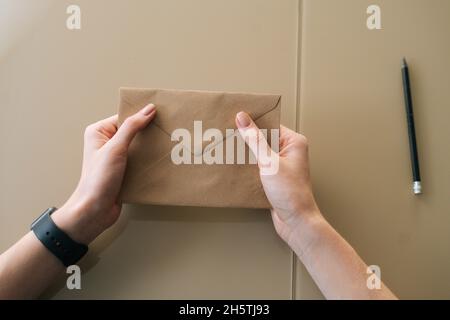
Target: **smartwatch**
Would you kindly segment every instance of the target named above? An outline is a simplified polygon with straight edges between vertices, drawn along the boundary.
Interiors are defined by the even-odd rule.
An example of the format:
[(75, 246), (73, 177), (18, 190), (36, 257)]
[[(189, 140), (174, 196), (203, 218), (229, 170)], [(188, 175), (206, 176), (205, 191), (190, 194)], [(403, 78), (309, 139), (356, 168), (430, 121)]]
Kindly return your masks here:
[(57, 210), (54, 206), (46, 210), (32, 223), (30, 228), (45, 247), (67, 267), (76, 263), (87, 253), (88, 249), (86, 245), (78, 243), (71, 239), (65, 232), (58, 228), (51, 218), (51, 214)]

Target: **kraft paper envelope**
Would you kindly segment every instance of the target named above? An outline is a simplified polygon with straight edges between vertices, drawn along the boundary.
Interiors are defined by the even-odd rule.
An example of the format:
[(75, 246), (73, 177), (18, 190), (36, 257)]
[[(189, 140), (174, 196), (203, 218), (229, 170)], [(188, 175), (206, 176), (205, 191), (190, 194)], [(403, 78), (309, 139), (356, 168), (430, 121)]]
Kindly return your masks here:
[[(142, 131), (137, 135), (130, 146), (126, 171), (120, 197), (125, 203), (214, 207), (271, 208), (262, 187), (257, 166), (246, 161), (245, 164), (226, 164), (225, 156), (228, 151), (226, 145), (228, 139), (234, 139), (235, 155), (239, 140), (243, 142), (239, 134), (226, 136), (226, 129), (236, 129), (235, 116), (239, 111), (246, 111), (261, 129), (267, 129), (270, 144), (271, 129), (279, 129), (281, 102), (280, 95), (172, 90), (120, 88), (119, 126), (128, 117), (150, 103), (155, 104), (157, 111), (156, 118)], [(187, 129), (191, 136), (191, 148), (184, 148), (182, 152), (188, 152), (192, 163), (175, 164), (171, 156), (173, 147), (180, 143), (177, 139), (172, 141), (171, 136), (175, 129)], [(201, 121), (202, 133), (211, 128), (219, 129), (223, 135), (223, 141), (203, 141), (198, 148), (194, 149), (194, 121)], [(210, 146), (221, 147), (223, 151), (223, 164), (194, 163), (194, 156), (201, 156)], [(246, 145), (247, 161), (249, 152)]]

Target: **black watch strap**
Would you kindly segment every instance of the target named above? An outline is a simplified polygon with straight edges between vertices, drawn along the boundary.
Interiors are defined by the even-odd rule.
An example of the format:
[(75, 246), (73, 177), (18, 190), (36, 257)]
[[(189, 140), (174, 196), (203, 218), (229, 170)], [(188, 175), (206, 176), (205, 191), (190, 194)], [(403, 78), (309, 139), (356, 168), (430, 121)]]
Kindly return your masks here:
[(58, 228), (51, 218), (50, 215), (58, 209), (51, 207), (42, 213), (41, 216), (32, 223), (31, 229), (37, 237), (50, 252), (54, 255), (67, 267), (76, 263), (87, 253), (88, 249), (86, 245), (78, 243), (71, 239), (68, 235)]

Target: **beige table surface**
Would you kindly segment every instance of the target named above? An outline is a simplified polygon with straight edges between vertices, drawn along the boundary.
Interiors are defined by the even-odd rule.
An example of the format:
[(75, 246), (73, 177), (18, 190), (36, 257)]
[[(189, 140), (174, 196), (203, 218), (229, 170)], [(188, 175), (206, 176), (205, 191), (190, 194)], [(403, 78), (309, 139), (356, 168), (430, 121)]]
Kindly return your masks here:
[[(0, 33), (3, 41), (0, 47), (0, 160), (0, 251), (5, 250), (27, 231), (30, 223), (42, 210), (52, 205), (60, 206), (75, 187), (80, 171), (83, 129), (86, 125), (116, 112), (119, 86), (263, 92), (283, 94), (282, 123), (308, 134), (311, 146), (312, 171), (317, 198), (326, 217), (354, 246), (367, 262), (381, 266), (382, 278), (402, 298), (449, 298), (450, 229), (449, 108), (450, 43), (448, 39), (450, 2), (443, 0), (413, 0), (377, 1), (382, 10), (382, 30), (370, 31), (366, 28), (366, 7), (373, 2), (362, 0), (244, 0), (77, 1), (82, 11), (82, 30), (69, 32), (65, 26), (67, 1), (42, 0), (43, 7), (31, 6), (32, 0), (7, 0), (17, 18), (4, 20), (0, 27), (15, 28), (13, 33)], [(224, 209), (126, 206), (118, 224), (94, 243), (88, 257), (82, 261), (82, 291), (70, 291), (64, 288), (64, 277), (43, 296), (58, 298), (221, 298), (308, 299), (322, 296), (300, 263), (292, 264), (292, 253), (274, 232), (268, 211)], [(424, 193), (419, 197), (412, 195), (409, 159), (400, 72), (400, 58), (405, 55), (410, 60)]]
[[(226, 1), (195, 0), (191, 1), (86, 1), (76, 1), (81, 8), (82, 28), (78, 31), (66, 30), (66, 8), (72, 1), (47, 2), (49, 10), (34, 17), (32, 12), (16, 10), (18, 15), (12, 22), (23, 26), (22, 13), (35, 22), (28, 31), (26, 25), (18, 40), (0, 59), (1, 132), (0, 221), (0, 251), (4, 250), (26, 232), (31, 221), (45, 208), (52, 205), (60, 206), (75, 187), (80, 171), (83, 131), (87, 124), (115, 113), (119, 103), (118, 88), (124, 86), (274, 93), (283, 95), (283, 123), (295, 127), (298, 2), (292, 0), (280, 2), (276, 0)], [(90, 254), (81, 265), (83, 273), (81, 292), (62, 289), (63, 281), (50, 290), (45, 296), (59, 298), (291, 298), (291, 250), (275, 235), (268, 210), (247, 210), (126, 206), (121, 221), (93, 244)], [(26, 8), (26, 0), (19, 3)]]
[[(450, 0), (391, 0), (375, 1), (381, 8), (382, 30), (369, 31), (366, 26), (366, 9), (373, 1), (359, 0), (327, 1), (323, 0), (309, 0), (303, 2), (303, 10), (300, 95), (301, 99), (300, 129), (309, 137), (313, 179), (319, 203), (324, 214), (349, 241), (368, 264), (378, 265), (381, 269), (381, 277), (400, 298), (450, 298), (450, 162), (450, 18)], [(418, 197), (413, 194), (400, 66), (403, 55), (409, 60), (415, 110), (415, 120), (424, 193)], [(300, 277), (297, 287), (298, 296), (311, 294), (311, 285)]]

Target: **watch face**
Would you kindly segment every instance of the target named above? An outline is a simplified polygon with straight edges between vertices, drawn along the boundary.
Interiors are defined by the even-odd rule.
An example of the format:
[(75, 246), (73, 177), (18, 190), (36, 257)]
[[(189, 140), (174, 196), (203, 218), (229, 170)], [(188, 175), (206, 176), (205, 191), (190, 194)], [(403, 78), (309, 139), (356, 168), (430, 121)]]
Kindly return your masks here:
[(38, 217), (38, 218), (33, 221), (30, 227), (30, 229), (33, 229), (46, 214), (51, 215), (56, 209), (55, 207), (51, 207), (47, 209)]
[(45, 212), (41, 214), (38, 218), (33, 221), (30, 227), (30, 229), (33, 229), (43, 217), (47, 212), (45, 210)]

